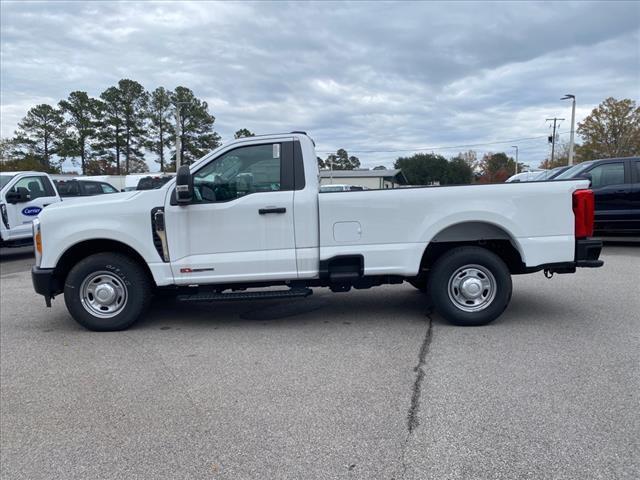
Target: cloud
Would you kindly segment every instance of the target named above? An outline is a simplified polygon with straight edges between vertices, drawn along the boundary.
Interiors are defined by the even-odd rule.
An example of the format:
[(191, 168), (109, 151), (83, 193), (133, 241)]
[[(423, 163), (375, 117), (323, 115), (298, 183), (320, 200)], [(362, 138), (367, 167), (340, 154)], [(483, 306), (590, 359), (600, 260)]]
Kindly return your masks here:
[[(365, 166), (390, 165), (399, 153), (363, 153), (372, 150), (410, 149), (507, 141), (503, 144), (479, 146), (478, 151), (510, 149), (512, 139), (541, 137), (519, 143), (521, 159), (535, 166), (547, 155), (545, 118), (556, 116), (570, 118), (569, 103), (558, 100), (566, 92), (578, 96), (578, 121), (607, 96), (640, 99), (640, 5), (632, 2), (494, 3), (395, 3), (264, 3), (161, 2), (3, 3), (1, 7), (1, 135), (9, 136), (30, 105), (47, 101), (54, 103), (76, 89), (96, 95), (125, 76), (139, 81), (149, 89), (185, 85), (208, 102), (223, 140), (231, 139), (235, 130), (245, 127), (260, 133), (306, 129), (316, 140), (319, 151), (334, 151), (342, 146), (358, 155)], [(461, 148), (437, 150), (451, 156)], [(569, 129), (567, 120), (560, 130)]]

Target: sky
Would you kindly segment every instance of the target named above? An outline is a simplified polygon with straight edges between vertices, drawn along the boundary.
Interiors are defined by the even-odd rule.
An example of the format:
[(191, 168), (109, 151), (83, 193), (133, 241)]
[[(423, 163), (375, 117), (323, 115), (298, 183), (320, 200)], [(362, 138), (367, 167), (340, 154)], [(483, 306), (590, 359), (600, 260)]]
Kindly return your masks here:
[(606, 97), (631, 98), (640, 104), (640, 2), (499, 2), (313, 3), (257, 2), (12, 2), (0, 2), (0, 134), (8, 138), (29, 108), (40, 103), (55, 104), (76, 89), (96, 96), (123, 77), (138, 81), (149, 90), (162, 86), (172, 89), (183, 84), (208, 103), (210, 111), (216, 118), (215, 129), (227, 143), (237, 129), (246, 128), (260, 134), (305, 130), (315, 139), (320, 157), (341, 147), (360, 158), (363, 167), (391, 166), (396, 158), (421, 151), (438, 153), (448, 157), (473, 148), (477, 153), (504, 151), (513, 156), (513, 145), (519, 146), (519, 160), (535, 168), (549, 154), (547, 118), (562, 117), (560, 141), (569, 140), (571, 102), (559, 100), (567, 92), (577, 97), (576, 124)]

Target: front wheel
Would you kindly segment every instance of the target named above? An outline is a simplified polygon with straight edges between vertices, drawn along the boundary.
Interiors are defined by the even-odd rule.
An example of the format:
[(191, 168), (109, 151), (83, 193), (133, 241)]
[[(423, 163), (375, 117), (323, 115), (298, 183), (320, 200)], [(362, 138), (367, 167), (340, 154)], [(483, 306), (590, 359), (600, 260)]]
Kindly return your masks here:
[(436, 311), (453, 324), (464, 326), (478, 326), (488, 324), (502, 314), (511, 299), (512, 285), (510, 273), (502, 259), (489, 250), (480, 247), (466, 246), (452, 249), (440, 257), (432, 268), (428, 288)]
[(64, 294), (66, 306), (75, 320), (87, 329), (97, 331), (114, 331), (126, 329), (133, 324), (148, 306), (151, 295), (150, 281), (146, 273), (139, 264), (127, 256), (116, 253), (99, 253), (85, 258), (72, 268), (65, 281)]

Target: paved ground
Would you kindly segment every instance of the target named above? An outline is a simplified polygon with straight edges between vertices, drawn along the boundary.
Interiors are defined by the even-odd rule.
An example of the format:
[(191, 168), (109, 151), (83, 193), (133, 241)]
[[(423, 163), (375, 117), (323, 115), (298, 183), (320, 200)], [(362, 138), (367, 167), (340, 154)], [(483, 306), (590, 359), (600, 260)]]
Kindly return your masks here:
[(467, 329), (449, 326), (436, 315), (427, 317), (422, 295), (407, 285), (343, 294), (322, 293), (301, 301), (227, 304), (181, 307), (167, 301), (157, 303), (145, 319), (130, 331), (111, 334), (86, 332), (70, 319), (60, 298), (49, 311), (31, 290), (27, 256), (3, 255), (0, 280), (0, 407), (1, 475), (2, 479), (173, 478), (258, 479), (266, 478), (453, 479), (631, 479), (639, 476), (640, 247), (614, 246), (605, 248), (603, 269), (545, 279), (541, 274), (515, 278), (513, 302), (505, 314), (491, 326)]

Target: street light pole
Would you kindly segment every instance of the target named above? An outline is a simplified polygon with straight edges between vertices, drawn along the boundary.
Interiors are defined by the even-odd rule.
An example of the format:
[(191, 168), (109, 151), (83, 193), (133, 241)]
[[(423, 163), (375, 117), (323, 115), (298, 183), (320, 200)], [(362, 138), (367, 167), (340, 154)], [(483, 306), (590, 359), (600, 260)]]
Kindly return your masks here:
[(561, 100), (572, 99), (572, 105), (571, 126), (569, 147), (568, 165), (573, 165), (574, 149), (574, 133), (575, 117), (576, 99), (575, 95), (569, 94), (565, 94), (565, 96), (561, 98)]
[(515, 174), (519, 173), (518, 172), (518, 146), (512, 146), (512, 148), (515, 148), (516, 155), (515, 164)]

